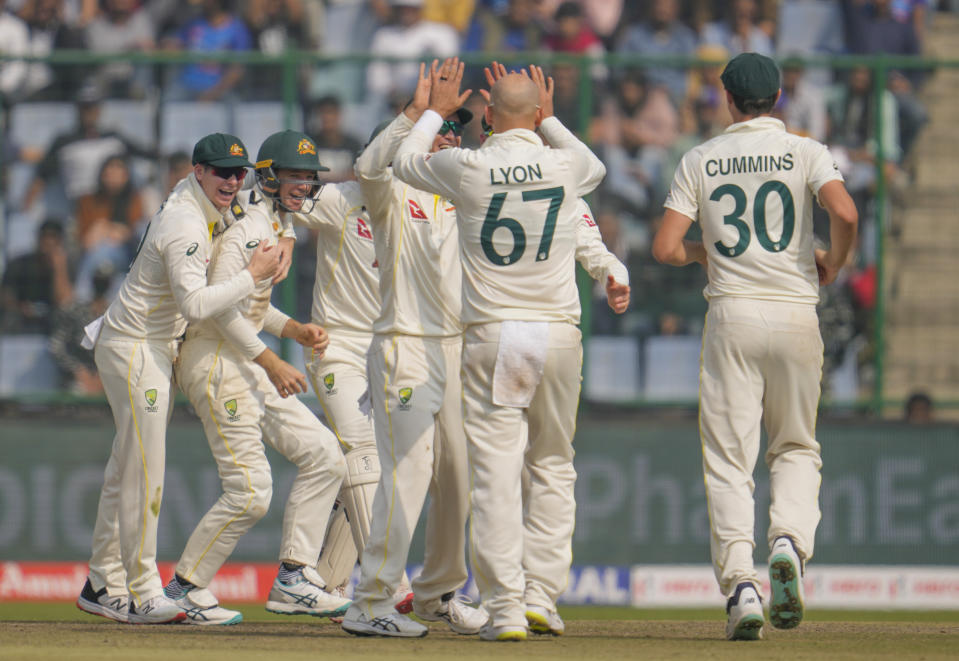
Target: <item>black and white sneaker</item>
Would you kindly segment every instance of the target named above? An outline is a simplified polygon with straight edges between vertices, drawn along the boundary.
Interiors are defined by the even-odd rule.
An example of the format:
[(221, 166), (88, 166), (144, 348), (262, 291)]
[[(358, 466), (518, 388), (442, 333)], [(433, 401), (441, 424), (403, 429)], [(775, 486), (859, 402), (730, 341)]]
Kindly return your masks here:
[(76, 604), (79, 609), (92, 614), (101, 616), (122, 623), (128, 623), (128, 599), (127, 595), (117, 596), (112, 596), (107, 593), (107, 589), (103, 588), (95, 592), (88, 577), (85, 583)]
[(129, 601), (128, 622), (132, 624), (164, 624), (184, 621), (187, 617), (186, 613), (172, 600), (162, 593), (143, 602), (138, 606), (131, 600)]
[(372, 617), (366, 613), (360, 612), (358, 607), (352, 607), (347, 611), (341, 626), (347, 632), (355, 635), (363, 636), (405, 637), (416, 638), (426, 636), (429, 631), (427, 627), (413, 620), (407, 616), (394, 611), (378, 617)]

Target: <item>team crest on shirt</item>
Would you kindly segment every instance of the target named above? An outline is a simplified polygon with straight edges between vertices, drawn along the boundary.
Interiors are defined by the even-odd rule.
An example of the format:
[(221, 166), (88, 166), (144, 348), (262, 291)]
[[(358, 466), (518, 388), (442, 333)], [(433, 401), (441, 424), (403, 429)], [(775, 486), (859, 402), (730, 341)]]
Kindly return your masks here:
[(194, 242), (187, 248), (186, 253), (187, 256), (191, 256), (197, 251), (199, 247), (198, 243)]
[(357, 225), (357, 230), (358, 236), (365, 239), (372, 240), (373, 236), (371, 231), (369, 227), (366, 223), (362, 218), (356, 217)]
[(230, 422), (234, 422), (238, 421), (240, 417), (237, 413), (238, 409), (238, 404), (236, 399), (232, 399), (224, 402), (224, 407), (229, 416), (228, 419)]
[(411, 406), (409, 403), (413, 395), (413, 389), (410, 387), (404, 387), (399, 389), (398, 393), (399, 401), (399, 410), (410, 410)]
[(143, 408), (147, 412), (155, 413), (158, 412), (159, 407), (155, 406), (158, 395), (157, 389), (149, 389), (143, 393), (147, 406)]
[(409, 215), (411, 220), (421, 220), (429, 223), (429, 219), (418, 203), (414, 200), (408, 198), (408, 205)]
[(323, 378), (323, 383), (326, 390), (326, 394), (329, 396), (335, 395), (337, 393), (337, 389), (335, 387), (335, 377), (334, 373), (327, 373)]

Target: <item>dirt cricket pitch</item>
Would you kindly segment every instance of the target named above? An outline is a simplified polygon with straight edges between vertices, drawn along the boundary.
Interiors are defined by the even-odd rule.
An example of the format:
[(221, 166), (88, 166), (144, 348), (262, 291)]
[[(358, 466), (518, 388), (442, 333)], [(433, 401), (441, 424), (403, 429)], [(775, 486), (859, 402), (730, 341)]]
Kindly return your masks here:
[(0, 602), (0, 660), (71, 660), (112, 661), (120, 659), (230, 661), (269, 661), (335, 659), (364, 659), (465, 661), (475, 659), (548, 659), (552, 661), (606, 659), (784, 660), (857, 659), (956, 659), (959, 655), (959, 613), (812, 611), (799, 629), (784, 632), (767, 627), (766, 640), (748, 643), (724, 641), (722, 612), (679, 610), (643, 610), (589, 607), (560, 609), (567, 623), (567, 634), (559, 638), (535, 636), (525, 643), (487, 643), (471, 637), (453, 635), (443, 624), (432, 624), (427, 638), (407, 640), (355, 638), (325, 619), (273, 616), (252, 605), (239, 606), (247, 620), (238, 626), (205, 628), (185, 625), (135, 626), (118, 624), (80, 612), (70, 604), (21, 604)]

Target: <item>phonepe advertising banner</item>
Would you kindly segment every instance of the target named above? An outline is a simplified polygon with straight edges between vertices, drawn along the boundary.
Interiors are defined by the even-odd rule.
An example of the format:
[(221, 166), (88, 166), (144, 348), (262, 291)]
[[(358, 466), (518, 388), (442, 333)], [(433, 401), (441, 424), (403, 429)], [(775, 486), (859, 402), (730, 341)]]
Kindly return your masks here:
[[(911, 427), (894, 424), (822, 424), (816, 432), (823, 451), (822, 518), (817, 534), (815, 557), (805, 578), (810, 605), (959, 608), (959, 428), (948, 426)], [(708, 560), (709, 528), (701, 469), (701, 450), (695, 420), (651, 421), (638, 414), (623, 422), (581, 421), (576, 435), (577, 513), (573, 567), (563, 602), (656, 606), (722, 604)], [(31, 593), (60, 599), (85, 572), (99, 491), (114, 430), (105, 420), (6, 419), (0, 449), (0, 599), (30, 598)], [(198, 421), (174, 419), (168, 435), (166, 480), (159, 524), (159, 560), (174, 563), (194, 526), (219, 494), (219, 479)], [(223, 574), (224, 587), (239, 601), (256, 600), (260, 584), (275, 575), (283, 506), (296, 470), (285, 459), (268, 449), (275, 486), (270, 512), (242, 539)], [(756, 562), (765, 564), (769, 476), (761, 453), (756, 464)], [(422, 525), (409, 556), (413, 570), (422, 557)]]

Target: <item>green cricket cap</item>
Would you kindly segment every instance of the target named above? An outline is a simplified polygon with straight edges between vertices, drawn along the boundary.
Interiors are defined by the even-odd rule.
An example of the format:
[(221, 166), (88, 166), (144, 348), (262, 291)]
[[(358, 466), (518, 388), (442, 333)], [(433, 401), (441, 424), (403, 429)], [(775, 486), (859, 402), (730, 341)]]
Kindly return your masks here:
[(252, 163), (248, 160), (249, 156), (248, 152), (242, 141), (237, 137), (229, 134), (221, 133), (214, 133), (201, 138), (195, 145), (192, 156), (192, 163), (226, 167), (253, 167)]
[(745, 99), (763, 99), (775, 95), (781, 87), (781, 78), (779, 69), (774, 61), (769, 57), (753, 52), (748, 52), (738, 55), (728, 62), (721, 76), (724, 88), (736, 96)]
[(323, 166), (319, 161), (317, 148), (315, 142), (303, 132), (292, 130), (284, 130), (270, 135), (262, 144), (257, 155), (256, 168), (262, 168), (271, 167), (275, 170), (281, 168), (298, 170), (329, 171), (328, 167)]

